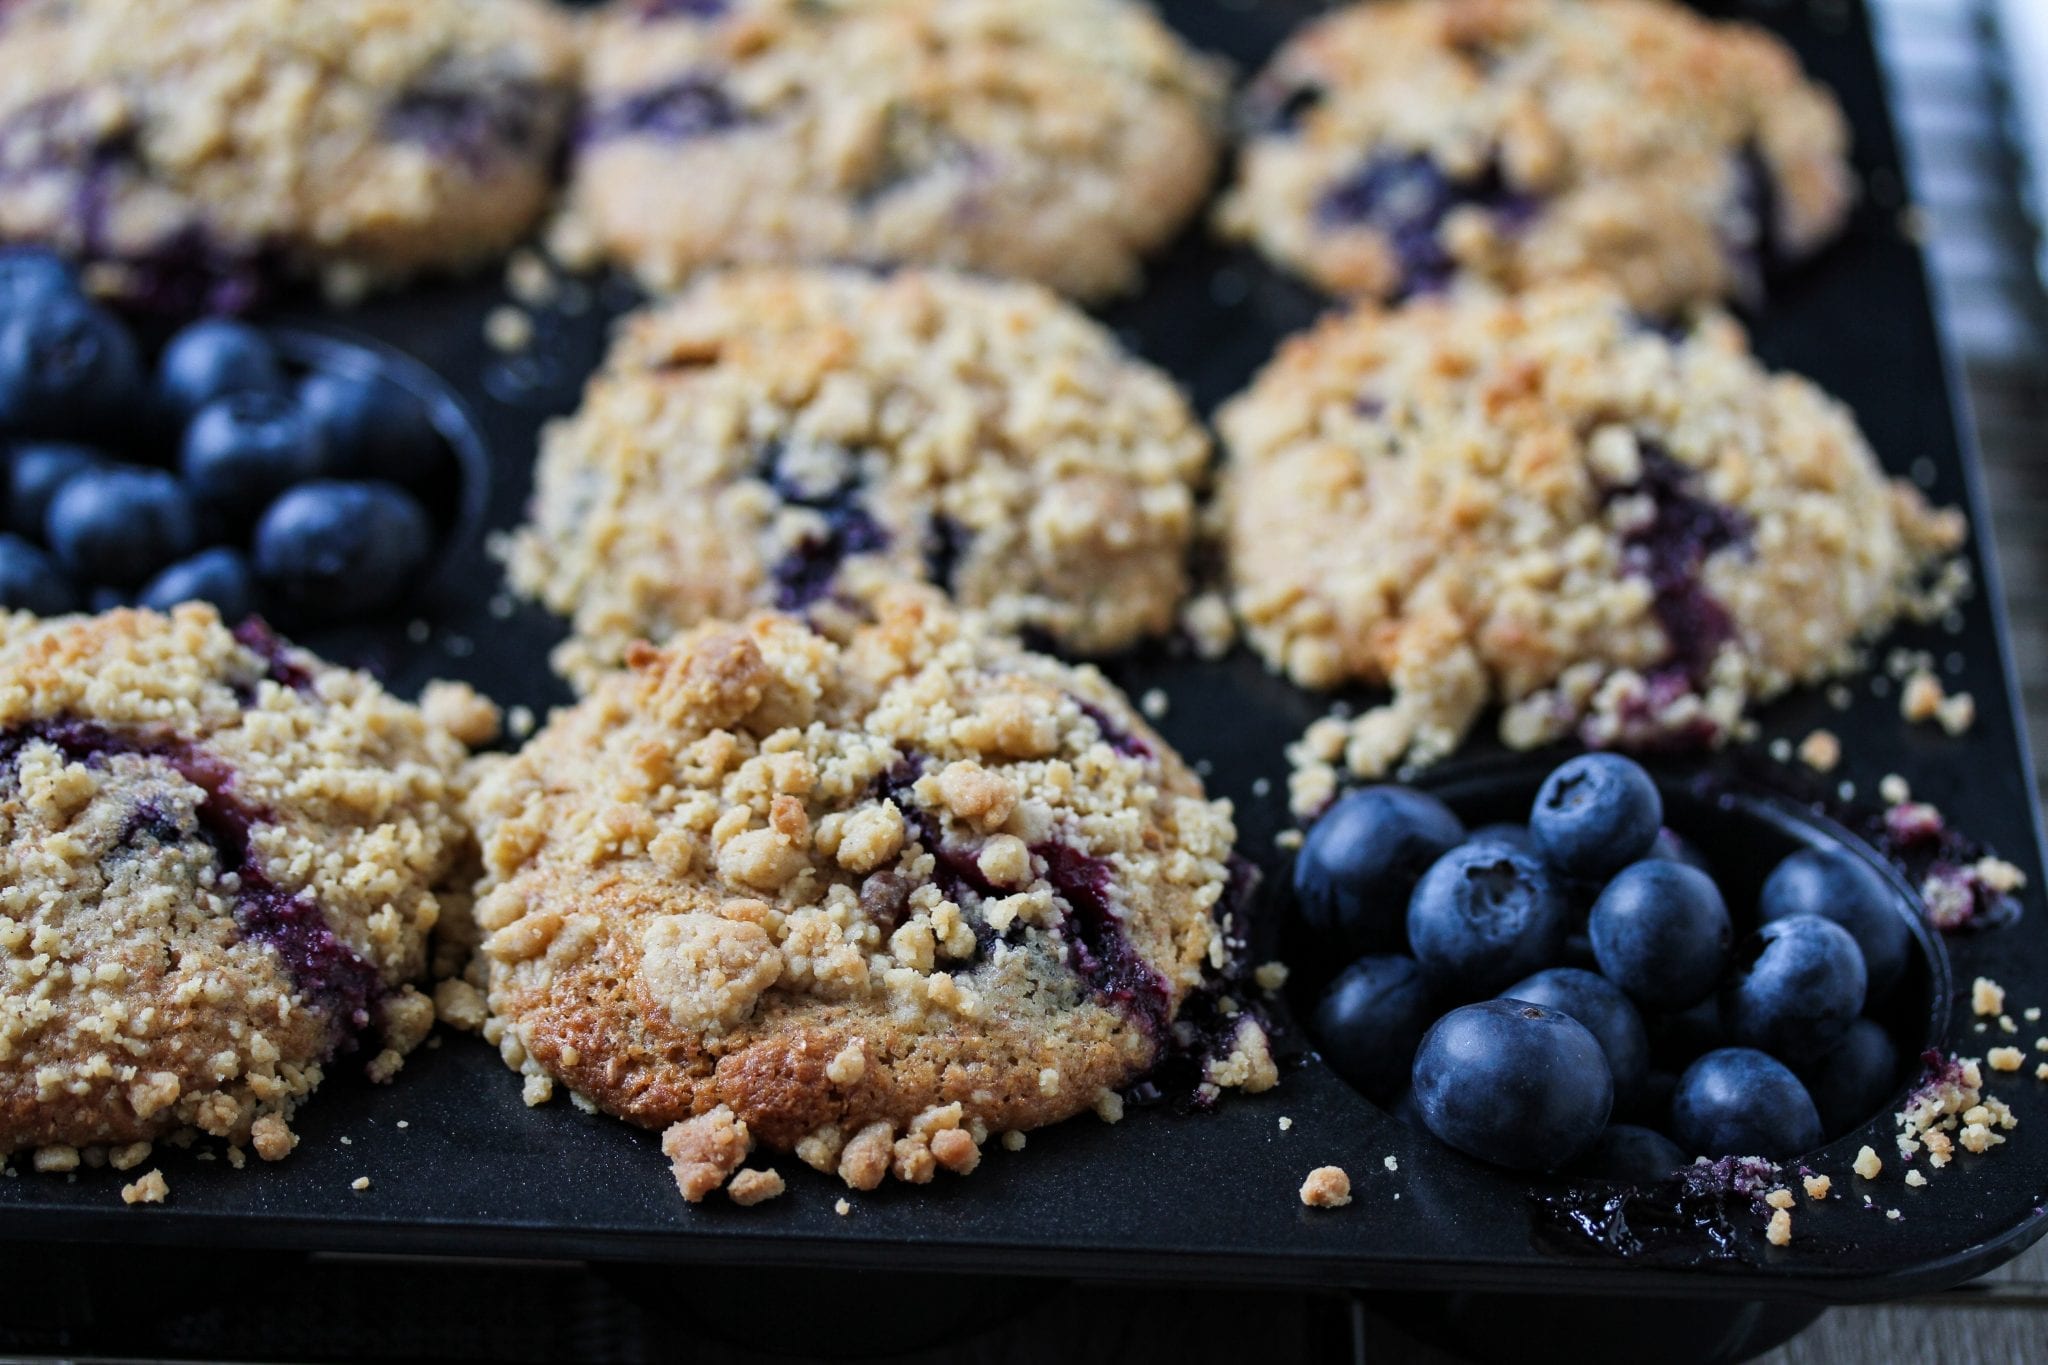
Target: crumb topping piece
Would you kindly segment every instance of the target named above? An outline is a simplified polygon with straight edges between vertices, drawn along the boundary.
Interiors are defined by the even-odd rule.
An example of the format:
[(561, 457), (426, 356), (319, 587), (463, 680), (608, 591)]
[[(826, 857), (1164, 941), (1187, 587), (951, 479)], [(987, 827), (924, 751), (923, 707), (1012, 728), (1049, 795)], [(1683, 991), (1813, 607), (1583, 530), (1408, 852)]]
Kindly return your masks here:
[(160, 1169), (152, 1169), (139, 1179), (123, 1186), (121, 1196), (124, 1204), (131, 1205), (140, 1203), (155, 1204), (164, 1202), (169, 1197), (169, 1186)]
[(1348, 1205), (1352, 1200), (1350, 1178), (1343, 1168), (1332, 1165), (1315, 1168), (1309, 1173), (1299, 1192), (1302, 1205), (1315, 1208), (1334, 1208)]

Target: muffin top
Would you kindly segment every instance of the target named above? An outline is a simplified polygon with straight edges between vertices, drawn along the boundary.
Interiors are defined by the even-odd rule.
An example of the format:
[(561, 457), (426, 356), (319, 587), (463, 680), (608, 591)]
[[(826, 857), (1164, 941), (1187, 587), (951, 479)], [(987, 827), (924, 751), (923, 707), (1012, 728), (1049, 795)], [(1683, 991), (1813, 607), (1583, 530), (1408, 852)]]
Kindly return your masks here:
[(433, 1006), (409, 984), (424, 973), (427, 936), (441, 913), (436, 893), (469, 843), (461, 817), (463, 746), (370, 680), (285, 645), (254, 621), (231, 633), (206, 606), (186, 606), (169, 615), (122, 610), (91, 618), (0, 615), (0, 962), (0, 1149), (131, 1144), (194, 1128), (277, 1157), (291, 1146), (284, 1122), (338, 1053), (356, 1052), (384, 1079), (433, 1023)]
[(1215, 167), (1223, 84), (1219, 72), (1187, 49), (1147, 8), (1121, 0), (711, 0), (683, 4), (627, 0), (610, 6), (591, 28), (587, 62), (588, 104), (577, 141), (567, 215), (555, 242), (568, 255), (612, 258), (654, 289), (672, 289), (706, 264), (835, 260), (957, 266), (1039, 281), (1074, 296), (1094, 298), (1133, 286), (1142, 256), (1175, 231), (1205, 196)]
[(1449, 753), (1487, 705), (1502, 704), (1501, 737), (1516, 748), (1545, 743), (1577, 728), (1589, 743), (1716, 742), (1736, 729), (1748, 704), (1853, 666), (1860, 643), (1925, 602), (1926, 572), (1962, 543), (1961, 515), (1930, 509), (1910, 485), (1886, 478), (1848, 411), (1801, 377), (1766, 372), (1731, 319), (1710, 312), (1681, 334), (1649, 328), (1616, 291), (1586, 282), (1504, 298), (1476, 293), (1418, 300), (1391, 311), (1364, 304), (1293, 339), (1217, 420), (1228, 452), (1224, 490), (1234, 600), (1251, 642), (1274, 668), (1313, 688), (1360, 682), (1393, 687), (1393, 701), (1350, 722), (1325, 721), (1309, 735), (1319, 797), (1338, 759), (1361, 777)]
[[(944, 1126), (982, 1137), (1064, 1119), (1144, 1075), (1173, 1047), (1184, 1005), (1226, 958), (1245, 911), (1228, 804), (1205, 800), (1199, 780), (1093, 668), (1062, 665), (956, 614), (928, 589), (897, 588), (881, 596), (877, 619), (838, 644), (784, 613), (703, 626), (660, 650), (648, 646), (480, 780), (471, 805), (487, 869), (477, 903), (494, 1037), (509, 1061), (638, 1124), (661, 1127), (727, 1108), (752, 1136), (862, 1184), (859, 1153)], [(1208, 1067), (1210, 1084), (1271, 1084), (1263, 1036), (1247, 1015)]]
[(1007, 628), (1038, 630), (1077, 652), (1105, 652), (1168, 629), (1186, 585), (1185, 560), (1211, 450), (1205, 433), (1170, 379), (1124, 352), (1105, 329), (1040, 287), (913, 270), (882, 278), (852, 269), (759, 269), (717, 274), (627, 322), (575, 415), (546, 429), (527, 523), (505, 545), (513, 587), (573, 619), (575, 637), (558, 658), (583, 681), (637, 638), (660, 639), (698, 622), (770, 607), (829, 614), (894, 581), (931, 581)]
[(1804, 77), (1788, 48), (1752, 25), (1711, 21), (1666, 0), (1389, 0), (1342, 7), (1292, 36), (1251, 87), (1243, 105), (1250, 132), (1220, 218), (1226, 230), (1328, 291), (1391, 300), (1470, 274), (1515, 289), (1589, 272), (1610, 279), (1641, 309), (1656, 312), (1731, 296), (1757, 297), (1767, 267), (1808, 255), (1839, 230), (1853, 197), (1845, 123), (1831, 95)]
[(501, 251), (527, 230), (542, 209), (572, 100), (575, 48), (564, 20), (535, 0), (19, 0), (0, 22), (0, 176), (0, 240), (45, 242), (91, 264), (95, 287), (174, 312), (245, 306), (275, 273), (315, 274), (334, 295), (349, 297), (424, 269), (466, 265)]

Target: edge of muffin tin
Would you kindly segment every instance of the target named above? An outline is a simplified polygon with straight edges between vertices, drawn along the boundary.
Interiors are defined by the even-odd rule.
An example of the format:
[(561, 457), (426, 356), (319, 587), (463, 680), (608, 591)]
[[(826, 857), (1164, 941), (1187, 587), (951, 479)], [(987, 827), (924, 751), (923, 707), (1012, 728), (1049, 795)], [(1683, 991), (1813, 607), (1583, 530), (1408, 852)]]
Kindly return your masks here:
[[(173, 1194), (164, 1207), (123, 1209), (114, 1171), (0, 1181), (0, 1242), (260, 1247), (292, 1251), (872, 1268), (883, 1254), (892, 1269), (1316, 1286), (1859, 1301), (1945, 1287), (2004, 1259), (2048, 1229), (2048, 1089), (2026, 1072), (2002, 1080), (2024, 1121), (2003, 1149), (1958, 1161), (1921, 1190), (1901, 1192), (1886, 1116), (1821, 1150), (1843, 1194), (1820, 1211), (1795, 1210), (1795, 1242), (1752, 1263), (1682, 1264), (1560, 1252), (1534, 1242), (1528, 1180), (1471, 1163), (1378, 1111), (1312, 1058), (1265, 1096), (1232, 1096), (1211, 1116), (1136, 1110), (1114, 1129), (1086, 1116), (1033, 1134), (1024, 1153), (993, 1152), (973, 1177), (859, 1195), (849, 1217), (833, 1213), (838, 1183), (779, 1157), (791, 1193), (761, 1208), (681, 1204), (651, 1134), (562, 1103), (526, 1110), (516, 1078), (482, 1042), (443, 1031), (390, 1086), (372, 1087), (340, 1066), (294, 1122), (303, 1143), (285, 1164), (237, 1171), (159, 1146)], [(431, 576), (409, 610), (434, 626), (423, 643), (402, 618), (300, 639), (341, 662), (369, 666), (407, 695), (434, 676), (468, 677), (502, 700), (543, 708), (567, 696), (544, 663), (561, 627), (531, 609), (502, 610), (500, 574), (483, 550), (483, 532), (518, 516), (539, 422), (571, 406), (602, 346), (608, 311), (544, 320), (534, 356), (561, 380), (508, 400), (481, 326), (501, 294), (491, 276), (470, 285), (432, 286), (339, 316), (297, 313), (257, 318), (294, 358), (296, 344), (364, 350), (427, 401), (464, 470), (462, 501)], [(1921, 944), (1960, 983), (1981, 972), (2007, 985), (2015, 1008), (2048, 1003), (2048, 912), (2038, 806), (1996, 569), (1978, 538), (1970, 549), (1980, 584), (1969, 633), (1952, 642), (1981, 701), (1978, 729), (1957, 740), (1908, 734), (1889, 700), (1889, 730), (1849, 728), (1884, 716), (1867, 697), (1843, 717), (1812, 693), (1778, 703), (1763, 714), (1768, 733), (1790, 737), (1830, 724), (1866, 746), (1888, 741), (1885, 763), (1918, 786), (1958, 778), (1939, 803), (1967, 829), (1981, 829), (2031, 876), (2019, 927)], [(1755, 323), (1771, 363), (1839, 379), (1827, 363), (1859, 308), (1854, 344), (1893, 368), (1856, 405), (1881, 454), (1906, 462), (1891, 432), (1915, 432), (1938, 462), (1942, 496), (1966, 504), (1980, 538), (1989, 526), (1955, 369), (1934, 328), (1918, 251), (1867, 196), (1847, 242), (1802, 275), (1798, 337)], [(1327, 703), (1295, 691), (1243, 655), (1204, 666), (1155, 650), (1104, 665), (1131, 694), (1164, 686), (1174, 704), (1158, 727), (1239, 801), (1241, 844), (1276, 881), (1286, 873), (1272, 836), (1286, 825), (1283, 744)], [(1211, 408), (1219, 374), (1242, 374), (1318, 307), (1300, 288), (1208, 240), (1201, 222), (1157, 264), (1147, 293), (1106, 313)], [(1900, 181), (1883, 87), (1860, 4), (1835, 20), (1784, 2), (1717, 0), (1704, 9), (1766, 21), (1840, 94), (1859, 133), (1858, 168)], [(1168, 19), (1247, 66), (1313, 7), (1167, 0)], [(1906, 1207), (1902, 1223), (1862, 1209), (1847, 1163), (1865, 1140), (1887, 1158), (1882, 1200)], [(1334, 1162), (1352, 1173), (1354, 1204), (1335, 1211), (1303, 1209), (1295, 1192), (1310, 1168)], [(1952, 985), (1946, 1011), (1937, 991), (1930, 1034), (1963, 1052), (1980, 1050)], [(1503, 761), (1479, 738), (1428, 784), (1456, 783), (1470, 767)], [(1216, 289), (1219, 265), (1244, 287), (1229, 308)], [(1253, 774), (1273, 783), (1270, 800), (1244, 795)]]

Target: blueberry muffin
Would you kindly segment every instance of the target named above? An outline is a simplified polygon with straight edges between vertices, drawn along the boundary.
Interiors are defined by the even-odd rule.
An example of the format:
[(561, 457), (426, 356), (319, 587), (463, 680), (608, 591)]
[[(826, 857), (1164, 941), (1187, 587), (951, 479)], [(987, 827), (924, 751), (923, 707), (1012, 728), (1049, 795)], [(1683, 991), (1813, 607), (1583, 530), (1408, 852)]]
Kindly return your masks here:
[(1795, 58), (1776, 38), (1745, 24), (1711, 21), (1667, 0), (1388, 0), (1347, 6), (1309, 25), (1282, 47), (1244, 101), (1250, 133), (1220, 219), (1225, 230), (1330, 292), (1388, 299), (1439, 287), (1455, 274), (1479, 275), (1512, 289), (1590, 272), (1612, 279), (1640, 309), (1661, 313), (1692, 302), (1759, 295), (1765, 269), (1809, 255), (1839, 230), (1853, 197), (1845, 123), (1831, 95), (1803, 77)]
[(287, 1121), (341, 1055), (386, 1080), (434, 1022), (432, 1003), (408, 984), (421, 976), (439, 907), (434, 890), (469, 847), (460, 814), (463, 747), (368, 679), (284, 645), (253, 620), (230, 633), (208, 607), (186, 606), (169, 615), (123, 610), (92, 618), (0, 614), (0, 1047), (0, 1155), (34, 1147), (38, 1169), (67, 1169), (85, 1155), (132, 1165), (155, 1139), (198, 1131), (277, 1159), (294, 1145)]
[(1959, 513), (1931, 510), (1909, 485), (1885, 478), (1849, 412), (1803, 378), (1766, 372), (1734, 322), (1712, 311), (1679, 334), (1649, 328), (1618, 293), (1588, 281), (1503, 298), (1461, 293), (1413, 301), (1393, 311), (1363, 304), (1293, 339), (1217, 420), (1227, 450), (1224, 499), (1234, 601), (1250, 641), (1272, 666), (1310, 688), (1362, 683), (1392, 688), (1392, 700), (1350, 721), (1319, 722), (1298, 755), (1297, 797), (1311, 808), (1328, 794), (1336, 763), (1363, 777), (1448, 754), (1489, 704), (1501, 704), (1501, 739), (1530, 748), (1576, 731), (1593, 745), (1716, 743), (1736, 730), (1750, 704), (1854, 666), (1860, 643), (1953, 590), (1958, 564), (1933, 572), (1965, 536)]
[(646, 645), (514, 755), (481, 774), (471, 804), (486, 871), (475, 904), (493, 1039), (537, 1102), (561, 1082), (584, 1102), (643, 1126), (668, 1128), (680, 1180), (727, 1169), (753, 1142), (788, 1151), (858, 1187), (973, 1167), (987, 1135), (1052, 1123), (1093, 1107), (1116, 1113), (1117, 1094), (1172, 1053), (1204, 1052), (1207, 1087), (1271, 1085), (1273, 1065), (1253, 1014), (1200, 993), (1242, 927), (1249, 881), (1232, 854), (1232, 815), (1096, 671), (1039, 656), (951, 610), (932, 590), (903, 586), (882, 595), (875, 621), (837, 643), (783, 612), (703, 626), (661, 649)]
[(654, 289), (671, 289), (709, 263), (818, 261), (941, 264), (1036, 280), (1078, 297), (1096, 298), (1134, 285), (1142, 256), (1173, 234), (1206, 195), (1216, 163), (1223, 81), (1142, 6), (1116, 0), (619, 0), (596, 22), (587, 47), (587, 102), (576, 139), (568, 212), (555, 241), (567, 258), (612, 258)]
[(529, 523), (502, 546), (515, 589), (574, 619), (575, 637), (558, 658), (572, 678), (619, 659), (628, 642), (766, 606), (826, 613), (888, 582), (929, 580), (1011, 629), (1036, 629), (1077, 652), (1107, 652), (1169, 627), (1186, 583), (1184, 562), (1211, 447), (1182, 397), (1164, 375), (1126, 355), (1105, 330), (1040, 287), (911, 270), (883, 278), (848, 268), (754, 269), (708, 276), (676, 300), (631, 318), (574, 415), (544, 432)]
[(538, 0), (18, 0), (0, 13), (0, 206), (0, 240), (47, 243), (91, 265), (90, 280), (99, 290), (169, 311), (242, 308), (279, 275), (310, 274), (343, 299), (426, 270), (471, 266), (499, 254), (529, 229), (547, 202), (552, 166), (573, 105), (574, 47), (563, 21)]

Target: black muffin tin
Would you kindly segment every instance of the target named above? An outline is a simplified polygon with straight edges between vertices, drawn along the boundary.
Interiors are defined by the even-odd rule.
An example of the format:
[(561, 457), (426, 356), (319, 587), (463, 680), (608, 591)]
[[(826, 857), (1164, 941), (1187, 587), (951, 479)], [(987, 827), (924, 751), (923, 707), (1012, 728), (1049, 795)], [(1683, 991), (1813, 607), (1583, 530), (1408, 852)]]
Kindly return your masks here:
[[(937, 1271), (1504, 1293), (1864, 1300), (1951, 1286), (2014, 1254), (2048, 1227), (2048, 1087), (2032, 1078), (2034, 1024), (2015, 1038), (1972, 1034), (1966, 983), (1981, 973), (2005, 983), (2012, 1011), (2048, 1001), (2048, 936), (2038, 812), (1988, 545), (1970, 546), (1979, 589), (1947, 623), (1902, 630), (1891, 643), (1932, 652), (1948, 685), (1975, 694), (1979, 719), (1963, 738), (1905, 724), (1881, 668), (1849, 681), (1846, 710), (1809, 691), (1762, 712), (1765, 740), (1831, 728), (1846, 744), (1838, 781), (1869, 800), (1892, 771), (2029, 876), (2017, 925), (1923, 944), (1904, 1030), (1919, 1044), (1977, 1052), (2009, 1040), (2029, 1050), (2028, 1070), (1992, 1081), (2022, 1119), (2012, 1141), (1984, 1157), (1961, 1155), (1923, 1190), (1903, 1187), (1887, 1115), (1808, 1159), (1835, 1177), (1839, 1198), (1795, 1211), (1796, 1241), (1780, 1251), (1748, 1232), (1734, 1256), (1683, 1245), (1623, 1259), (1556, 1232), (1538, 1197), (1560, 1187), (1480, 1166), (1405, 1128), (1358, 1097), (1302, 1045), (1280, 1088), (1198, 1115), (1161, 1103), (1110, 1127), (1089, 1116), (1032, 1135), (1021, 1154), (991, 1148), (976, 1175), (852, 1196), (789, 1157), (774, 1158), (791, 1191), (764, 1207), (682, 1204), (652, 1134), (559, 1101), (528, 1110), (517, 1077), (478, 1039), (442, 1031), (390, 1086), (370, 1087), (344, 1062), (294, 1123), (303, 1141), (287, 1162), (236, 1172), (203, 1151), (157, 1150), (173, 1193), (164, 1207), (124, 1209), (112, 1170), (0, 1180), (0, 1238), (11, 1243), (209, 1248)], [(535, 347), (507, 357), (483, 345), (484, 318), (506, 300), (496, 279), (417, 290), (345, 313), (282, 309), (267, 322), (391, 346), (445, 379), (444, 426), (472, 425), (487, 455), (446, 564), (398, 620), (304, 637), (328, 655), (376, 670), (407, 695), (432, 677), (469, 678), (504, 703), (542, 710), (567, 698), (545, 666), (559, 623), (508, 601), (481, 533), (519, 518), (540, 423), (571, 408), (613, 316), (635, 297), (617, 282), (590, 281), (539, 314)], [(1712, 5), (1779, 30), (1849, 109), (1865, 193), (1846, 239), (1774, 287), (1753, 331), (1767, 361), (1810, 374), (1854, 408), (1885, 466), (1990, 525), (1916, 244), (1906, 236), (1903, 183), (1867, 25), (1855, 4), (1783, 1)], [(1268, 674), (1244, 652), (1212, 665), (1165, 646), (1107, 665), (1133, 695), (1159, 686), (1172, 702), (1159, 727), (1237, 806), (1244, 850), (1284, 883), (1285, 746), (1329, 704)], [(1281, 337), (1310, 323), (1326, 303), (1196, 226), (1153, 267), (1147, 289), (1104, 314), (1123, 337), (1186, 384), (1205, 413), (1243, 385)], [(1733, 760), (1664, 770), (1676, 791), (1706, 772), (1716, 848), (1732, 881), (1757, 881), (1767, 858), (1822, 830), (1806, 807), (1774, 797), (1731, 816)], [(1266, 0), (1180, 0), (1163, 8), (1190, 39), (1251, 69), (1315, 6)], [(1484, 732), (1429, 781), (1481, 806), (1520, 799), (1545, 759), (1503, 756)], [(1350, 1171), (1355, 1201), (1340, 1211), (1305, 1210), (1296, 1192), (1309, 1169), (1330, 1163)], [(1868, 1187), (1848, 1173), (1863, 1142), (1887, 1156), (1885, 1176)], [(1304, 981), (1336, 965), (1302, 962)]]

